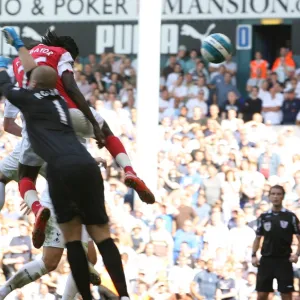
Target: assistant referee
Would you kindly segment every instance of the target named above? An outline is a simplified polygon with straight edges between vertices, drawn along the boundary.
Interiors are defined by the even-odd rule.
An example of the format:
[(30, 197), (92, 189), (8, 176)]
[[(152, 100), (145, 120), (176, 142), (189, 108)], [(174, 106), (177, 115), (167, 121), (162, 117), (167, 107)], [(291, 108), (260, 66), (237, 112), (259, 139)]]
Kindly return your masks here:
[[(272, 204), (272, 209), (265, 213), (261, 214), (257, 221), (258, 227), (256, 233), (256, 238), (253, 244), (252, 264), (258, 268), (256, 289), (258, 293), (258, 300), (267, 300), (270, 292), (273, 292), (273, 279), (276, 278), (278, 283), (278, 290), (281, 294), (282, 300), (288, 300), (292, 299), (292, 292), (294, 291), (293, 282), (293, 270), (292, 263), (297, 263), (300, 252), (300, 236), (299, 221), (294, 213), (283, 208), (282, 203), (286, 192), (282, 186), (276, 185), (270, 189), (269, 198)], [(293, 234), (297, 235), (298, 245), (297, 253), (293, 255), (291, 247), (293, 238)], [(261, 237), (264, 237), (261, 252), (262, 257), (259, 262), (256, 254), (260, 246)]]

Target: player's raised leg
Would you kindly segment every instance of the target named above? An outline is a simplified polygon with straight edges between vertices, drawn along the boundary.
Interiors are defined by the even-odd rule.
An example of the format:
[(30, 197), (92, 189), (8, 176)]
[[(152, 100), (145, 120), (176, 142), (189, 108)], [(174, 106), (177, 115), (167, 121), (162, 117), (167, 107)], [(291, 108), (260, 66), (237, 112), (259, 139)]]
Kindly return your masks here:
[(37, 248), (41, 248), (45, 240), (45, 232), (46, 226), (51, 214), (49, 208), (42, 206), (39, 200), (37, 192), (35, 186), (35, 182), (40, 170), (40, 166), (30, 166), (19, 163), (19, 187), (20, 193), (26, 204), (30, 207), (34, 214), (36, 218), (33, 230), (32, 237), (33, 245)]
[(133, 188), (137, 192), (139, 196), (142, 201), (148, 204), (152, 204), (155, 202), (155, 198), (153, 194), (143, 181), (138, 177), (133, 169), (130, 159), (126, 151), (124, 146), (118, 137), (114, 136), (114, 135), (106, 122), (105, 121), (102, 128), (101, 128), (104, 133), (105, 137), (105, 146), (110, 153), (114, 158), (120, 167), (124, 169), (125, 173), (125, 184), (129, 187)]

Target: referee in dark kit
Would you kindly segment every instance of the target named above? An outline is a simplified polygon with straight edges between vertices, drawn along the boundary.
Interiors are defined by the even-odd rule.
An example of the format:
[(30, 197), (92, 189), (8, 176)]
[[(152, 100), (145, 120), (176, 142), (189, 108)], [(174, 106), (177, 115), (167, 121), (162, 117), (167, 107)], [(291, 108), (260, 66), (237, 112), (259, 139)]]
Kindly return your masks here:
[[(293, 270), (292, 263), (297, 263), (300, 252), (300, 236), (299, 221), (294, 213), (283, 208), (282, 203), (284, 198), (285, 192), (282, 186), (276, 185), (270, 189), (269, 198), (272, 204), (272, 209), (267, 212), (262, 214), (258, 219), (258, 227), (256, 233), (256, 238), (253, 244), (252, 264), (258, 268), (256, 289), (258, 293), (258, 300), (267, 300), (270, 292), (273, 292), (273, 279), (276, 278), (278, 283), (278, 290), (281, 294), (282, 300), (292, 299), (292, 292), (294, 291), (293, 282)], [(298, 242), (298, 246), (296, 254), (292, 254), (291, 246), (293, 238), (293, 234), (297, 235)], [(261, 237), (264, 237), (261, 252), (262, 257), (259, 261), (257, 257), (257, 252), (260, 246)]]

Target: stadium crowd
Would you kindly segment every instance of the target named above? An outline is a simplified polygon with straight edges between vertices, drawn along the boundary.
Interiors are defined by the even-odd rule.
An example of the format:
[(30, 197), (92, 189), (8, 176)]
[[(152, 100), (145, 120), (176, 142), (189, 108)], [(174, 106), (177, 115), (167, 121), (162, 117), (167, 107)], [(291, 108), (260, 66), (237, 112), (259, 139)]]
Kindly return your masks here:
[[(170, 56), (162, 64), (159, 106), (159, 137), (157, 203), (151, 206), (144, 205), (138, 200), (133, 202), (134, 194), (123, 184), (123, 174), (106, 150), (99, 150), (92, 139), (86, 145), (93, 156), (101, 156), (107, 160), (108, 168), (101, 171), (105, 180), (106, 203), (111, 222), (111, 233), (121, 252), (132, 300), (211, 299), (256, 299), (255, 287), (257, 270), (251, 264), (251, 247), (255, 237), (256, 217), (269, 209), (268, 192), (272, 185), (281, 184), (286, 190), (284, 207), (295, 212), (300, 219), (300, 166), (299, 141), (294, 126), (273, 127), (278, 124), (293, 125), (300, 123), (300, 69), (296, 69), (290, 52), (285, 48), (281, 48), (279, 58), (270, 67), (258, 51), (250, 65), (250, 75), (246, 88), (248, 96), (243, 98), (244, 91), (239, 91), (236, 85), (237, 64), (230, 59), (219, 65), (205, 64), (194, 49), (188, 53), (185, 46), (181, 46), (177, 55)], [(136, 83), (137, 61), (121, 55), (106, 53), (98, 57), (92, 54), (86, 58), (77, 60), (74, 67), (77, 84), (89, 103), (106, 119), (114, 133), (121, 138), (134, 165), (136, 154), (135, 131), (136, 117)], [(32, 247), (31, 234), (34, 219), (33, 215), (24, 216), (20, 210), (21, 200), (16, 182), (10, 182), (6, 188), (6, 204), (0, 215), (0, 286), (27, 262), (41, 255), (41, 251)], [(10, 300), (17, 299), (59, 299), (63, 292), (70, 269), (65, 255), (58, 269), (40, 280), (10, 294), (6, 299)], [(99, 290), (104, 294), (103, 299), (118, 299), (112, 293), (116, 292), (99, 255), (96, 267), (102, 278), (102, 288), (93, 287), (94, 299), (99, 299)], [(12, 151), (19, 139), (6, 133), (1, 125), (0, 142), (0, 160)], [(294, 266), (296, 292), (300, 289), (300, 263)], [(37, 190), (42, 193), (46, 181), (40, 177), (37, 183)], [(3, 119), (4, 103), (4, 98), (0, 104), (0, 114)]]

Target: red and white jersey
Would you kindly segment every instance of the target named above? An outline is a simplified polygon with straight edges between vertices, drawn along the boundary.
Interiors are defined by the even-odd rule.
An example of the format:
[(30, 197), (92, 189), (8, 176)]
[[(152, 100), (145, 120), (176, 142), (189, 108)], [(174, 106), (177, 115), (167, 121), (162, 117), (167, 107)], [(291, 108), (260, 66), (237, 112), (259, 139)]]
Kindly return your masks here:
[[(64, 49), (60, 47), (54, 47), (40, 44), (30, 50), (30, 54), (38, 65), (44, 65), (49, 66), (56, 70), (58, 74), (58, 79), (56, 84), (56, 88), (60, 94), (66, 101), (69, 108), (77, 108), (77, 106), (68, 95), (65, 90), (61, 78), (63, 72), (68, 71), (73, 72), (73, 68), (72, 65), (73, 61), (72, 57), (70, 53)], [(24, 69), (19, 58), (16, 58), (13, 62), (13, 69), (16, 80), (19, 86), (25, 88), (27, 87), (28, 83), (27, 77), (24, 73)]]

